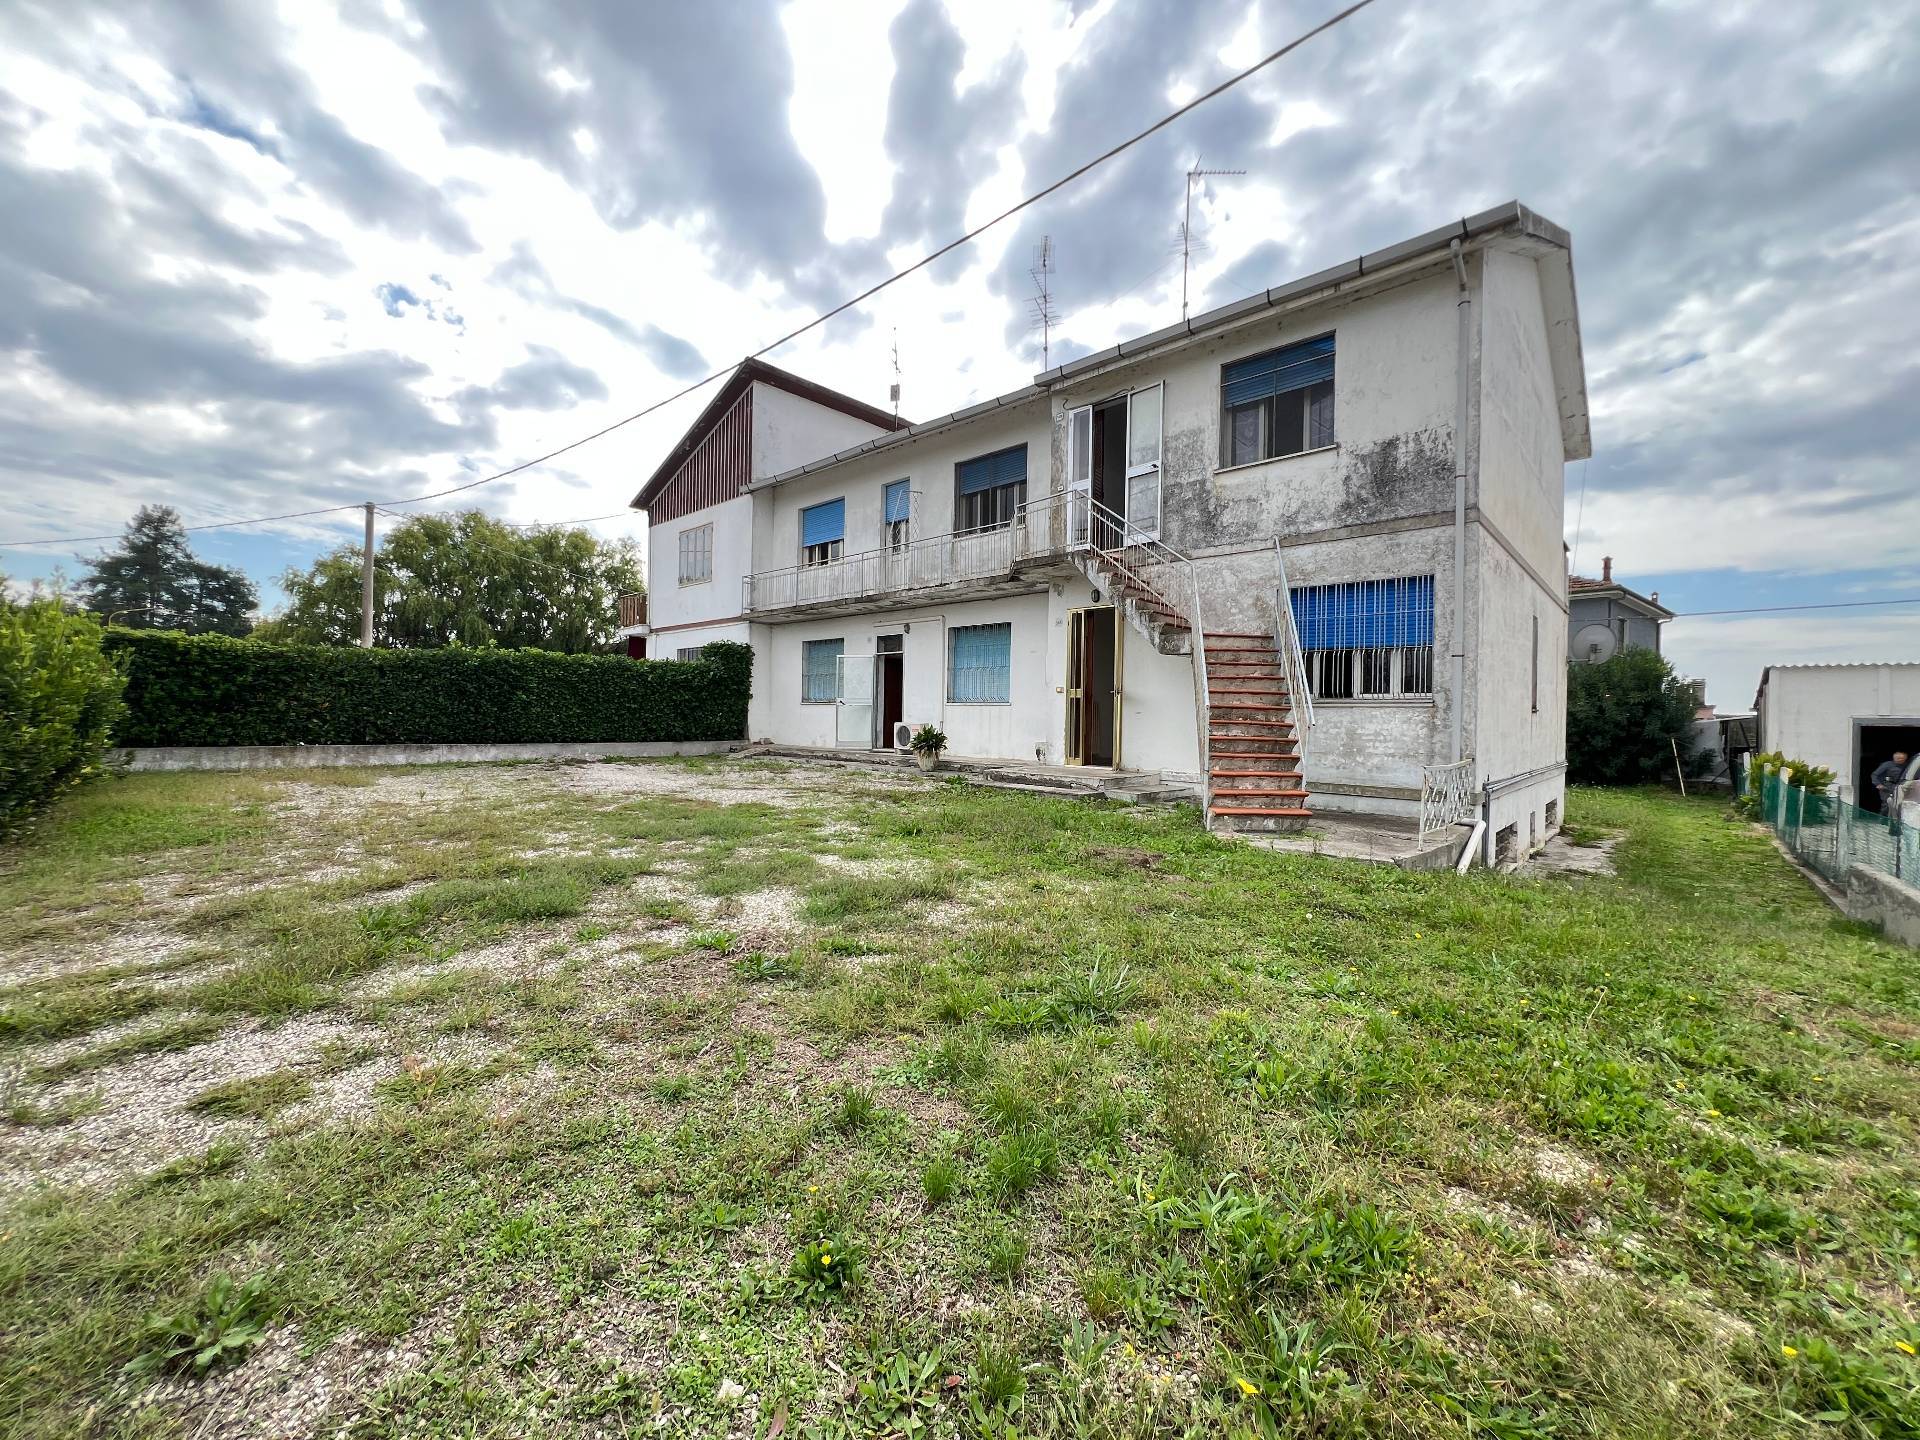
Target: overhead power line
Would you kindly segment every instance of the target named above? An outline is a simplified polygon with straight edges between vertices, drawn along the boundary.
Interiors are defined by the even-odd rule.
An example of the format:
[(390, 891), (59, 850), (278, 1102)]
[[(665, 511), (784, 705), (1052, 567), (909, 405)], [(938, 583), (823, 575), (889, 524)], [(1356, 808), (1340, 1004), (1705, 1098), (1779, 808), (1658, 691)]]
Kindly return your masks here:
[[(913, 263), (789, 331), (744, 357), (757, 359), (815, 329), (923, 269), (1165, 129), (1195, 109), (1230, 90), (1371, 5), (1374, 0), (1356, 0), (1343, 9), (1083, 164)], [(545, 453), (491, 474), (423, 495), (378, 502), (382, 506), (409, 505), (460, 493), (512, 476), (573, 451), (652, 414), (733, 372), (731, 363), (630, 414)], [(301, 512), (184, 528), (195, 531), (302, 518), (363, 508), (359, 502)], [(1, 549), (119, 539), (119, 535), (110, 535), (0, 543)]]
[(1801, 611), (1892, 606), (1920, 603), (1920, 595), (1889, 599), (1846, 602), (1826, 602), (1687, 612), (1674, 612), (1674, 618), (1696, 618), (1714, 616), (1741, 615)]

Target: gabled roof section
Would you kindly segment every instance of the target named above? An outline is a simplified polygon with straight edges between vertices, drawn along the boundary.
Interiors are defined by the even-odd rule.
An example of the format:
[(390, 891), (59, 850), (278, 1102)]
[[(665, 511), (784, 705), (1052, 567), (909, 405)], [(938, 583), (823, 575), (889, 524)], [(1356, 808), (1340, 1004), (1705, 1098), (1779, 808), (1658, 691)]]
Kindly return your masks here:
[(1675, 618), (1675, 613), (1657, 601), (1615, 581), (1598, 580), (1575, 575), (1568, 578), (1567, 585), (1570, 598), (1619, 600), (1653, 618), (1663, 621)]
[(1447, 253), (1454, 241), (1506, 241), (1538, 261), (1565, 460), (1584, 459), (1592, 454), (1587, 397), (1568, 231), (1515, 200), (1497, 207), (1193, 317), (1037, 374), (1029, 385), (938, 418), (868, 441), (754, 483), (755, 490), (774, 486), (919, 437), (941, 432), (984, 415), (1043, 396), (1058, 386), (1153, 353), (1161, 353), (1225, 331), (1275, 308), (1313, 303), (1359, 285), (1389, 269), (1402, 269), (1410, 262), (1429, 262)]
[(739, 364), (689, 428), (670, 449), (630, 503), (630, 508), (644, 509), (743, 393), (756, 381), (889, 431), (905, 431), (909, 421), (761, 360), (749, 357)]

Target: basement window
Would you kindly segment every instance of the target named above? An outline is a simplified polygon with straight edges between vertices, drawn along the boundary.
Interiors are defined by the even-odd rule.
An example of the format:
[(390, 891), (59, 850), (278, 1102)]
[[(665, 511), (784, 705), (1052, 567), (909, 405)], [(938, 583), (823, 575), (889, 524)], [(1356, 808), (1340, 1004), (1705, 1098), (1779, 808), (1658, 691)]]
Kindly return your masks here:
[(1315, 700), (1430, 697), (1433, 690), (1433, 577), (1429, 575), (1293, 587), (1290, 598), (1306, 664), (1309, 691)]

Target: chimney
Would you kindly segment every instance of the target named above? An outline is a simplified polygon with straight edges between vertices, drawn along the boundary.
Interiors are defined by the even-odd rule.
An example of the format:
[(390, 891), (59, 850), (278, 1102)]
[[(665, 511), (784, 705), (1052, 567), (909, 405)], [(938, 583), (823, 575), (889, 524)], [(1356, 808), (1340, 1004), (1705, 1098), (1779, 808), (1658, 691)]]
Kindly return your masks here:
[(1604, 556), (1602, 564), (1602, 579), (1603, 583), (1611, 583), (1612, 577), (1611, 573), (1612, 565), (1612, 556)]

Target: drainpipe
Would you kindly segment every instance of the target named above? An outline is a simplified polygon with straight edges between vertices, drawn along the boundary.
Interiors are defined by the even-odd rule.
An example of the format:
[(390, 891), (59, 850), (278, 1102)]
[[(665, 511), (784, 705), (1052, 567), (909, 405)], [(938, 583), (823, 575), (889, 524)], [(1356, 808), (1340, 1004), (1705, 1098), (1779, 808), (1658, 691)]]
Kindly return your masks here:
[(1470, 349), (1472, 314), (1461, 240), (1456, 237), (1449, 246), (1457, 280), (1457, 362), (1454, 493), (1452, 682), (1453, 692), (1450, 759), (1457, 764), (1464, 756), (1464, 732), (1466, 495), (1467, 491)]

